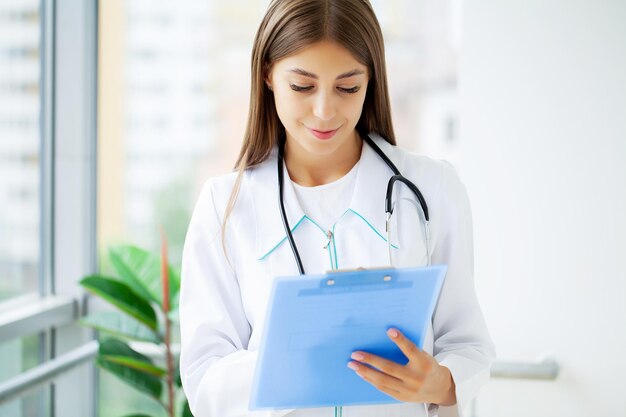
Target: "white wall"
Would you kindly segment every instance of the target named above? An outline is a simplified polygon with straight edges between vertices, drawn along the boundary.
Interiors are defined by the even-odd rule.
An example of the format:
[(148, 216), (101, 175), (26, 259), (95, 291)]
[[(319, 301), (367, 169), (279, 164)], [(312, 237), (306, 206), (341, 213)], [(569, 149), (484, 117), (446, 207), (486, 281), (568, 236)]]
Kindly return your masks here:
[(534, 361), (551, 354), (563, 368), (557, 382), (492, 380), (478, 399), (477, 415), (481, 417), (508, 416), (626, 416), (626, 186), (626, 1), (541, 0), (503, 1), (468, 0), (464, 5), (460, 70), (460, 138), (454, 160), (472, 199), (475, 233), (477, 290), (501, 360)]

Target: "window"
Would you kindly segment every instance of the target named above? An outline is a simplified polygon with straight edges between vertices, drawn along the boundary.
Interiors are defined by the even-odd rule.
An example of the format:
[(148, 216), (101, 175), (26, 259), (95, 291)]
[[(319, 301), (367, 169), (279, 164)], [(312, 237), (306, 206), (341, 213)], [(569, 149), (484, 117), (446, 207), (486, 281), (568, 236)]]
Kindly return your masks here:
[[(33, 368), (41, 362), (43, 349), (41, 343), (44, 338), (37, 335), (7, 341), (0, 343), (0, 383), (4, 382), (10, 378), (15, 376), (26, 370)], [(8, 403), (0, 405), (0, 417), (34, 416), (43, 417), (50, 415), (47, 403), (48, 397), (46, 387)]]
[(39, 172), (40, 140), (39, 129), (40, 85), (39, 81), (40, 69), (40, 29), (39, 6), (37, 1), (2, 1), (0, 5), (0, 202), (0, 298), (0, 302), (21, 295), (38, 291), (40, 219), (39, 202)]
[[(89, 415), (93, 404), (93, 364), (78, 366), (88, 361), (95, 345), (86, 343), (93, 337), (75, 322), (77, 309), (82, 292), (78, 284), (79, 277), (95, 272), (95, 215), (95, 199), (90, 194), (94, 187), (92, 171), (95, 164), (89, 158), (93, 153), (95, 94), (95, 0), (64, 2), (52, 0), (12, 0), (0, 2), (0, 388), (0, 417), (14, 417), (60, 415), (69, 417)], [(80, 356), (64, 355), (80, 348)], [(60, 368), (67, 374), (61, 376), (57, 373)]]
[[(40, 41), (41, 25), (39, 2), (35, 1), (0, 2), (0, 264), (0, 306), (3, 311), (33, 299), (40, 291), (40, 163)], [(43, 359), (45, 336), (37, 334), (10, 340), (0, 340), (0, 384), (41, 363)], [(0, 405), (0, 416), (47, 416), (46, 395), (47, 387), (8, 403)]]

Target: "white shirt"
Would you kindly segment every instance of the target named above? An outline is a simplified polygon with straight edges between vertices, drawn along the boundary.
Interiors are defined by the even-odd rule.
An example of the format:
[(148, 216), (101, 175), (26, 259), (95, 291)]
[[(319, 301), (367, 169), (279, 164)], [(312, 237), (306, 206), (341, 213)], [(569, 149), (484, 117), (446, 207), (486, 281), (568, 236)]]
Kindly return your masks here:
[[(332, 417), (335, 409), (327, 408), (249, 412), (248, 407), (252, 382), (273, 277), (298, 275), (298, 270), (279, 215), (276, 149), (261, 165), (245, 171), (238, 198), (225, 230), (225, 254), (221, 236), (222, 218), (237, 176), (233, 173), (208, 180), (200, 193), (189, 227), (184, 247), (180, 299), (181, 351), (181, 379), (193, 413), (197, 417), (271, 416), (308, 417)], [(433, 318), (425, 336), (423, 349), (449, 369), (455, 382), (457, 406), (439, 408), (439, 415), (462, 415), (462, 411), (488, 379), (495, 351), (476, 297), (473, 278), (473, 245), (471, 211), (466, 191), (455, 170), (449, 163), (410, 153), (389, 144), (377, 135), (370, 135), (404, 175), (419, 187), (429, 207), (432, 264), (448, 264), (447, 273)], [(385, 191), (392, 172), (368, 144), (364, 144), (348, 211), (334, 225), (333, 250), (323, 248), (328, 236), (305, 216), (290, 181), (285, 182), (284, 199), (287, 216), (306, 271), (311, 274), (319, 274), (334, 268), (374, 267), (388, 265), (384, 207)], [(397, 268), (426, 265), (426, 250), (419, 206), (412, 194), (403, 186), (394, 192), (395, 209), (391, 224), (392, 262)], [(414, 417), (427, 415), (424, 404), (403, 403), (391, 405), (343, 407), (343, 417)]]
[(351, 201), (357, 174), (359, 163), (357, 162), (347, 174), (332, 182), (322, 185), (309, 187), (300, 185), (291, 180), (298, 201), (305, 214), (325, 231), (330, 231), (335, 223), (347, 210)]

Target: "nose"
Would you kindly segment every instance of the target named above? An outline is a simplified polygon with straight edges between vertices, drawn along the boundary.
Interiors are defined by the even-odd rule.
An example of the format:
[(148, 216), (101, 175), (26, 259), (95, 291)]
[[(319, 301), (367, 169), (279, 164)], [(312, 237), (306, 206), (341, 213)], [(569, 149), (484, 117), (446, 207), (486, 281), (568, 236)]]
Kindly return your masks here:
[(330, 120), (334, 118), (336, 114), (334, 99), (332, 96), (324, 92), (320, 92), (315, 99), (313, 112), (315, 116), (321, 120)]

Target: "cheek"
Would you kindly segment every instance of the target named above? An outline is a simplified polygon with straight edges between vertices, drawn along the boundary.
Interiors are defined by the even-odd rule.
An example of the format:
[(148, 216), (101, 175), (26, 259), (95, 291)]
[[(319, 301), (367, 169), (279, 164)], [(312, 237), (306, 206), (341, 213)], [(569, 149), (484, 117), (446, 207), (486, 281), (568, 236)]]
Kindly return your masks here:
[(365, 95), (359, 95), (361, 96), (355, 97), (351, 100), (349, 105), (346, 107), (347, 111), (347, 115), (349, 119), (355, 119), (358, 121), (361, 115), (363, 108), (365, 97)]
[(300, 119), (302, 104), (296, 99), (288, 92), (281, 92), (275, 92), (275, 103), (277, 112), (279, 117), (284, 124), (290, 124), (294, 122), (294, 119)]

